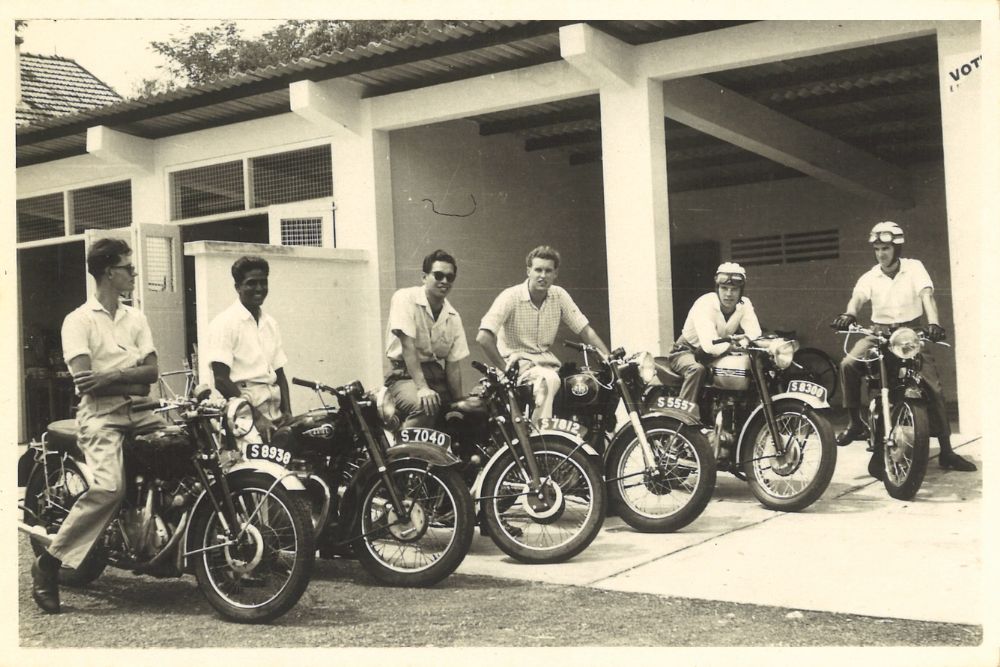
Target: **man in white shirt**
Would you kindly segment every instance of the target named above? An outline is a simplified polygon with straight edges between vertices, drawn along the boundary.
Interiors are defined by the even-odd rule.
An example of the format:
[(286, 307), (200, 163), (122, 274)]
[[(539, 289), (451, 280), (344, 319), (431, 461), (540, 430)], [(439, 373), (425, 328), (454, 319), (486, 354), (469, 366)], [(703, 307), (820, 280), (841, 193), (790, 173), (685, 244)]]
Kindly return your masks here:
[(206, 353), (214, 378), (215, 388), (226, 398), (244, 396), (253, 408), (256, 428), (266, 443), (276, 427), (275, 423), (291, 417), (289, 390), (284, 368), (287, 362), (278, 325), (275, 319), (261, 310), (268, 293), (269, 264), (262, 257), (244, 256), (235, 261), (231, 270), (238, 298), (232, 305), (215, 317), (209, 326)]
[(126, 435), (151, 431), (166, 424), (160, 417), (149, 412), (132, 409), (134, 397), (148, 395), (150, 386), (158, 377), (157, 357), (148, 323), (142, 312), (119, 302), (120, 297), (134, 289), (136, 275), (129, 246), (119, 239), (100, 239), (93, 244), (87, 255), (87, 266), (96, 283), (96, 293), (84, 304), (65, 317), (62, 329), (63, 355), (72, 374), (80, 400), (76, 417), (78, 428), (77, 443), (92, 473), (89, 487), (76, 501), (47, 550), (32, 565), (32, 597), (45, 613), (60, 613), (58, 574), (61, 565), (77, 569), (113, 517), (125, 493), (122, 446)]
[(421, 285), (400, 289), (392, 296), (386, 335), (386, 354), (391, 367), (385, 382), (389, 395), (394, 402), (403, 427), (433, 427), (442, 405), (463, 396), (459, 362), (470, 355), (460, 315), (446, 299), (457, 277), (457, 264), (453, 256), (440, 248), (426, 256), (422, 264), (423, 275)]
[(555, 394), (560, 384), (558, 373), (561, 361), (549, 350), (555, 339), (560, 323), (564, 323), (585, 342), (598, 348), (606, 356), (609, 350), (565, 289), (554, 285), (558, 273), (560, 258), (559, 252), (549, 246), (538, 246), (526, 256), (527, 280), (502, 291), (481, 321), (477, 341), (492, 364), (503, 369), (515, 363), (520, 364), (519, 381), (533, 386), (535, 408), (531, 417), (535, 423), (552, 415)]
[(681, 398), (697, 404), (707, 371), (703, 361), (725, 354), (731, 347), (731, 343), (712, 344), (713, 340), (742, 333), (751, 339), (759, 337), (762, 331), (752, 303), (743, 294), (746, 282), (746, 271), (740, 264), (726, 261), (718, 267), (715, 276), (716, 291), (702, 295), (696, 300), (689, 311), (680, 336), (676, 342), (669, 363), (671, 370), (684, 378), (680, 394)]
[[(876, 223), (868, 236), (878, 264), (860, 277), (845, 312), (837, 317), (833, 324), (837, 329), (845, 329), (857, 321), (858, 312), (865, 303), (872, 302), (872, 323), (891, 327), (904, 326), (919, 327), (921, 315), (927, 314), (927, 336), (935, 342), (945, 339), (945, 330), (940, 325), (933, 284), (921, 261), (902, 257), (905, 239), (903, 229), (893, 221)], [(865, 365), (857, 359), (865, 359), (875, 340), (867, 337), (858, 341), (840, 365), (843, 389), (843, 404), (849, 414), (849, 426), (837, 436), (837, 445), (844, 446), (857, 439), (867, 438), (868, 432), (860, 413), (861, 385)], [(939, 426), (938, 439), (941, 451), (938, 462), (942, 467), (962, 471), (975, 471), (977, 466), (951, 450), (950, 427), (941, 384), (932, 355), (926, 347), (920, 355), (922, 359), (921, 374), (930, 392), (929, 406)], [(869, 465), (869, 471), (875, 476), (884, 475), (880, 465)]]

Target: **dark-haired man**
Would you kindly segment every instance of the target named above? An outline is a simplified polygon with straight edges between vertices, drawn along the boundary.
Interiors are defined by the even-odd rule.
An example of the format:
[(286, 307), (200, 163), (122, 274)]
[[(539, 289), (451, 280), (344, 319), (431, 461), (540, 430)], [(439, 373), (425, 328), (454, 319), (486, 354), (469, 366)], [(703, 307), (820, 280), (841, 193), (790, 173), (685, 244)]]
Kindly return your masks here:
[(125, 493), (122, 446), (126, 434), (153, 430), (166, 424), (160, 417), (149, 412), (132, 410), (134, 397), (148, 395), (150, 386), (158, 377), (157, 357), (148, 323), (143, 313), (119, 302), (120, 297), (134, 290), (136, 273), (129, 244), (117, 239), (100, 239), (93, 244), (87, 255), (87, 266), (96, 283), (96, 291), (87, 302), (65, 317), (62, 328), (63, 355), (72, 374), (80, 401), (76, 417), (78, 428), (77, 442), (92, 473), (89, 487), (76, 501), (50, 545), (35, 561), (32, 568), (34, 602), (46, 613), (60, 613), (58, 574), (61, 564), (74, 569), (79, 566), (114, 515)]
[(214, 318), (209, 326), (206, 356), (213, 374), (216, 389), (226, 398), (245, 397), (254, 410), (255, 426), (266, 443), (275, 429), (275, 423), (291, 417), (289, 390), (284, 368), (287, 362), (278, 325), (275, 319), (262, 311), (262, 305), (268, 294), (269, 264), (264, 258), (253, 256), (242, 256), (230, 268), (238, 298), (233, 304)]
[(385, 384), (405, 427), (432, 427), (443, 404), (463, 396), (459, 362), (470, 355), (460, 315), (446, 299), (458, 275), (455, 257), (438, 248), (423, 259), (421, 285), (399, 289), (391, 299), (386, 338), (386, 354), (391, 366)]

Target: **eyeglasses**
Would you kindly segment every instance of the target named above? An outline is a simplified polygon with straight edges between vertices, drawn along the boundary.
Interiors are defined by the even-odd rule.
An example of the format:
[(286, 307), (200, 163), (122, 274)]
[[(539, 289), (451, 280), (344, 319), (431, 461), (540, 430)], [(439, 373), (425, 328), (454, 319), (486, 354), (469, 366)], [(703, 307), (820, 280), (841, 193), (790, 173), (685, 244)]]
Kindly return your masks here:
[(730, 285), (741, 286), (745, 284), (746, 278), (742, 274), (728, 273), (721, 273), (716, 274), (715, 281), (717, 285)]
[(113, 265), (108, 268), (113, 269), (125, 269), (129, 274), (133, 276), (137, 275), (137, 271), (135, 269), (134, 265), (130, 264), (125, 265)]
[(870, 234), (869, 243), (881, 242), (884, 243), (889, 243), (893, 242), (895, 238), (895, 234), (890, 231), (883, 231), (881, 232), (874, 232)]
[(456, 278), (456, 273), (446, 273), (439, 271), (432, 271), (431, 274), (437, 282), (444, 281), (449, 283), (453, 283)]

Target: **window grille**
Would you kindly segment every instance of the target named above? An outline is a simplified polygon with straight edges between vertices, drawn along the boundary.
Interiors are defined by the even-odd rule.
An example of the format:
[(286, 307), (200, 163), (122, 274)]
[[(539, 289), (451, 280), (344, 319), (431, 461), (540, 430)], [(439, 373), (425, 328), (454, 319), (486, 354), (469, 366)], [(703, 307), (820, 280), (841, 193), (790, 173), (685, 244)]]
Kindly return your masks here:
[(82, 233), (88, 229), (112, 229), (130, 226), (132, 219), (131, 184), (127, 180), (114, 183), (70, 191), (70, 217), (73, 223), (74, 233)]
[(230, 162), (175, 172), (170, 176), (171, 204), (171, 220), (178, 220), (201, 216), (244, 210), (245, 206), (243, 169), (243, 160)]
[(18, 200), (16, 205), (17, 225), (17, 242), (24, 242), (61, 236), (65, 235), (65, 221), (63, 199), (63, 193), (54, 194)]
[(332, 164), (329, 144), (316, 147), (251, 158), (249, 164), (252, 186), (251, 207), (255, 208), (284, 203), (332, 196)]
[(145, 258), (143, 276), (148, 288), (155, 292), (175, 292), (173, 257), (173, 239), (169, 237), (147, 236), (145, 240)]
[(734, 239), (731, 243), (731, 254), (734, 261), (746, 266), (783, 264), (835, 259), (839, 258), (839, 229), (828, 229), (819, 231), (799, 232), (742, 239)]
[(305, 246), (322, 246), (322, 217), (311, 217), (309, 218), (290, 218), (281, 220), (281, 244), (288, 246), (294, 245)]

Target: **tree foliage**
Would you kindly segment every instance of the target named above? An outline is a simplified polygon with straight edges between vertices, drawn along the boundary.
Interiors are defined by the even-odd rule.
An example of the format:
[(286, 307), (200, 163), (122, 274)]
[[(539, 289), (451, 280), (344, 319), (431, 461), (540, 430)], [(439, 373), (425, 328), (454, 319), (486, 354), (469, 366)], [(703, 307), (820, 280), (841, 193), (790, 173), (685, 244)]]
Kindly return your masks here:
[(225, 21), (204, 30), (150, 43), (152, 49), (166, 58), (165, 77), (157, 79), (145, 79), (134, 89), (137, 97), (165, 92), (180, 86), (196, 84), (295, 61), (302, 58), (353, 48), (425, 29), (429, 22), (414, 20), (289, 20), (278, 25), (258, 38), (248, 39), (234, 21)]

